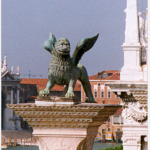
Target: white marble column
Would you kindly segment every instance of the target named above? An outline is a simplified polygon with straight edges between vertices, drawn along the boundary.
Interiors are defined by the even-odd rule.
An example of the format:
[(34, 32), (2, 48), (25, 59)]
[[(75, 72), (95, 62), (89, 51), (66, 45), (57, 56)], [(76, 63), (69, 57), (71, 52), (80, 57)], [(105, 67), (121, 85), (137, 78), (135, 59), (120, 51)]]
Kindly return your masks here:
[(127, 0), (127, 7), (125, 11), (126, 15), (126, 19), (125, 34), (125, 41), (122, 46), (124, 51), (124, 65), (121, 70), (121, 77), (120, 75), (121, 80), (126, 81), (137, 81), (141, 80), (143, 76), (142, 77), (141, 60), (141, 45), (139, 39), (139, 28), (138, 17), (138, 13), (137, 0)]
[(10, 103), (13, 104), (13, 89), (11, 87), (11, 99)]
[[(13, 96), (14, 92), (12, 86), (11, 89), (11, 99), (10, 103), (13, 104)], [(11, 129), (14, 130), (15, 130), (15, 122), (12, 120), (11, 121)], [(13, 110), (11, 110), (11, 118), (9, 119), (11, 119), (14, 117)]]
[(145, 45), (146, 55), (146, 64), (147, 65), (143, 66), (143, 71), (144, 81), (147, 81), (148, 80), (147, 73), (148, 69), (147, 71), (148, 56), (148, 42), (147, 44), (148, 40), (148, 10), (147, 8), (145, 13), (144, 13), (146, 17), (145, 26), (145, 37), (146, 41)]
[(143, 67), (143, 76), (144, 80), (143, 78), (144, 81), (148, 81), (148, 77), (147, 74), (148, 76), (147, 71), (148, 73), (147, 66), (147, 61), (148, 63), (147, 57), (148, 51), (148, 47), (147, 46), (145, 47), (146, 51), (146, 63)]
[(19, 104), (19, 85), (17, 85), (17, 104)]
[(137, 2), (137, 0), (127, 0), (126, 16), (126, 22), (125, 37), (125, 44), (133, 45), (136, 44), (136, 45), (139, 44), (139, 33), (138, 18)]

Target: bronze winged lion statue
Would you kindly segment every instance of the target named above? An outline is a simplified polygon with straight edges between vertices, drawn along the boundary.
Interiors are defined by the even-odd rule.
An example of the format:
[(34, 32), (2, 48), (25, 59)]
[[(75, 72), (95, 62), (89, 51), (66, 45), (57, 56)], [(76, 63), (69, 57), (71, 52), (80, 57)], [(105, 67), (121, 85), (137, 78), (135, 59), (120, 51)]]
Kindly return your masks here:
[(81, 81), (83, 87), (87, 97), (86, 102), (94, 103), (95, 101), (91, 90), (91, 86), (89, 81), (87, 72), (85, 67), (81, 64), (79, 62), (83, 54), (92, 48), (96, 41), (99, 35), (98, 33), (94, 36), (90, 38), (86, 38), (79, 41), (71, 58), (70, 53), (70, 42), (65, 38), (61, 38), (57, 40), (56, 40), (55, 36), (51, 33), (50, 34), (49, 40), (45, 41), (44, 46), (45, 49), (52, 54), (52, 56), (50, 64), (48, 71), (48, 82), (46, 87), (44, 90), (40, 91), (40, 96), (49, 96), (51, 90), (55, 84), (62, 85), (64, 85), (64, 90), (63, 92), (65, 97), (72, 98), (75, 96), (74, 93), (74, 88), (77, 80)]

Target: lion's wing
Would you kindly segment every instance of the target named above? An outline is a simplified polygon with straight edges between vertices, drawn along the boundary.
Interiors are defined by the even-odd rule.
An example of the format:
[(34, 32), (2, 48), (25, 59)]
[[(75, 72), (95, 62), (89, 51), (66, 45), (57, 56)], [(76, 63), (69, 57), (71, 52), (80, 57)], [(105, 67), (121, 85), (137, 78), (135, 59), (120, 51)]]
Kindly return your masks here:
[(44, 42), (44, 45), (43, 45), (46, 50), (52, 54), (53, 52), (53, 43), (57, 42), (56, 41), (56, 40), (55, 36), (51, 33), (50, 34), (49, 39)]
[(100, 34), (96, 34), (96, 35), (90, 38), (86, 38), (79, 41), (72, 56), (74, 66), (76, 66), (79, 62), (83, 54), (92, 48), (96, 41), (99, 35)]

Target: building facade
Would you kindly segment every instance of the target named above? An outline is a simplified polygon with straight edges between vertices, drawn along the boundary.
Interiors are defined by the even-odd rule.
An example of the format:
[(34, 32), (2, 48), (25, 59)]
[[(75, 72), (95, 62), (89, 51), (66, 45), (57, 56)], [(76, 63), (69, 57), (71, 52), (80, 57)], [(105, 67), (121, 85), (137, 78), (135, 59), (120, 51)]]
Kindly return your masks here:
[[(98, 74), (89, 77), (89, 79), (91, 86), (92, 91), (95, 101), (100, 104), (105, 104), (120, 105), (121, 103), (121, 98), (111, 91), (110, 87), (106, 85), (109, 82), (113, 83), (119, 80), (120, 80), (120, 72), (116, 70), (104, 70), (106, 71), (98, 72), (96, 73)], [(122, 109), (120, 109), (113, 115), (108, 118), (108, 121), (105, 122), (99, 127), (97, 136), (96, 138), (97, 140), (101, 140), (102, 142), (111, 141), (112, 139), (113, 138), (115, 140), (113, 141), (121, 142), (122, 134), (122, 129), (123, 119), (121, 115), (122, 111)], [(81, 101), (84, 102), (85, 102), (86, 98), (87, 98), (82, 86), (81, 91)], [(112, 136), (113, 134), (113, 137)]]
[(14, 72), (13, 74), (13, 66), (10, 71), (7, 68), (7, 57), (5, 54), (4, 58), (4, 62), (2, 62), (1, 67), (1, 77), (2, 85), (1, 90), (2, 96), (1, 100), (2, 108), (1, 107), (2, 112), (1, 119), (2, 126), (2, 130), (21, 130), (21, 118), (17, 115), (11, 109), (7, 108), (6, 104), (19, 104), (20, 102), (20, 98), (19, 94), (20, 86), (19, 69), (20, 68), (16, 69), (19, 71), (15, 74)]
[[(116, 80), (120, 80), (120, 72), (116, 70), (104, 70), (106, 71), (98, 72), (96, 73), (98, 74), (89, 77), (89, 80), (90, 82), (93, 95), (96, 102), (102, 104), (117, 104), (119, 105), (121, 101), (121, 99), (112, 92), (109, 86), (106, 86), (106, 83), (109, 82), (115, 82)], [(83, 86), (81, 89), (81, 101), (84, 102), (87, 98), (85, 93), (83, 89)]]
[(122, 108), (118, 110), (117, 109), (117, 113), (116, 111), (115, 114), (109, 117), (107, 121), (106, 121), (99, 127), (98, 132), (96, 139), (101, 141), (102, 142), (112, 142), (113, 139), (113, 142), (121, 142), (122, 135), (122, 131), (123, 119), (121, 115), (122, 111)]

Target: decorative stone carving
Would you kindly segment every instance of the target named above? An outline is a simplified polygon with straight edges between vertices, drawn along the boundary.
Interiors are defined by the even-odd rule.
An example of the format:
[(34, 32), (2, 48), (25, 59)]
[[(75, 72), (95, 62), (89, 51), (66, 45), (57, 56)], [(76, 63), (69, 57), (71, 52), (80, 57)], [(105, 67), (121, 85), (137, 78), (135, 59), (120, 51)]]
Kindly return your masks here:
[(38, 141), (39, 145), (38, 143), (39, 147), (39, 149), (44, 150), (49, 150), (46, 143), (43, 138), (44, 137), (36, 137)]
[(124, 137), (123, 135), (122, 140), (124, 143), (124, 144), (128, 144), (126, 143), (131, 144), (140, 144), (140, 137)]
[(136, 121), (137, 122), (141, 122), (141, 123), (147, 119), (147, 113), (144, 109), (140, 104), (136, 102), (137, 103), (133, 102), (128, 102), (128, 104), (126, 103), (124, 103), (124, 108), (122, 114), (123, 117), (128, 120), (129, 123), (132, 123)]

